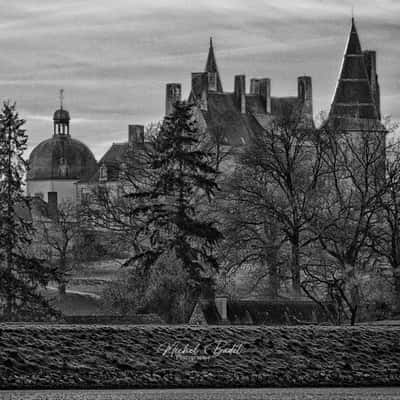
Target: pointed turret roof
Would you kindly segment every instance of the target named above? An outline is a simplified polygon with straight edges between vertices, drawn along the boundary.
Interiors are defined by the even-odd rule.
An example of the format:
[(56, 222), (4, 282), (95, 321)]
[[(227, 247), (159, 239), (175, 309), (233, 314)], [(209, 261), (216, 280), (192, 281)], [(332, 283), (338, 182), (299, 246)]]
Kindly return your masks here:
[(217, 77), (217, 91), (219, 92), (223, 92), (222, 85), (219, 74), (215, 56), (214, 51), (212, 39), (210, 36), (210, 44), (208, 56), (205, 68), (205, 72), (209, 72), (216, 73)]
[(365, 64), (365, 60), (356, 28), (354, 18), (352, 18), (351, 28), (343, 60), (340, 74), (330, 112), (331, 117), (374, 119), (377, 120), (378, 116)]

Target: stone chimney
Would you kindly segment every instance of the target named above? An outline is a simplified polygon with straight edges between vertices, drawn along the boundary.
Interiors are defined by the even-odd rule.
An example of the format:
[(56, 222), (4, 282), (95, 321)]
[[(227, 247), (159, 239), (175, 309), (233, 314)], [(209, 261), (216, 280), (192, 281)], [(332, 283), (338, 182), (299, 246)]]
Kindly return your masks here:
[(246, 113), (246, 90), (245, 79), (245, 75), (236, 75), (234, 81), (234, 94), (237, 105), (239, 108), (241, 113), (244, 114)]
[(380, 100), (380, 90), (378, 81), (377, 68), (376, 55), (376, 51), (368, 50), (363, 51), (365, 64), (367, 71), (368, 77), (370, 84), (372, 94), (376, 107), (379, 119), (381, 119)]
[(313, 112), (312, 89), (312, 78), (308, 76), (299, 76), (298, 79), (298, 97), (303, 103), (303, 111), (308, 119), (313, 119)]
[(263, 103), (265, 107), (265, 111), (267, 114), (271, 114), (271, 80), (268, 78), (264, 78), (259, 80), (259, 94), (263, 101)]
[(228, 302), (227, 296), (223, 295), (219, 295), (215, 297), (215, 305), (220, 316), (222, 320), (222, 322), (224, 322), (228, 321), (227, 306), (227, 300)]
[(255, 95), (260, 95), (260, 79), (252, 78), (250, 81), (250, 94)]
[(198, 72), (196, 73), (192, 73), (192, 94), (196, 100), (200, 103), (201, 110), (206, 111), (208, 110), (207, 97), (209, 81), (208, 72)]
[(144, 125), (139, 125), (133, 124), (128, 126), (128, 141), (130, 145), (144, 144)]
[(174, 105), (177, 101), (181, 101), (181, 84), (179, 83), (169, 83), (167, 84), (166, 85), (166, 98), (165, 115), (170, 115), (174, 110)]
[(58, 213), (58, 196), (57, 192), (48, 192), (48, 214), (51, 219), (57, 219)]

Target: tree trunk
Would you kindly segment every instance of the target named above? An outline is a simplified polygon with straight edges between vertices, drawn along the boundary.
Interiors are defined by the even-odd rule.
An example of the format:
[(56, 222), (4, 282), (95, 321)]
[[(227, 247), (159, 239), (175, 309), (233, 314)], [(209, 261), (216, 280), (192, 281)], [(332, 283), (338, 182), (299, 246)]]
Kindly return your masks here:
[(67, 283), (66, 274), (67, 263), (66, 256), (66, 248), (64, 252), (61, 256), (58, 273), (60, 274), (60, 277), (58, 281), (58, 290), (60, 295), (65, 295), (66, 291), (66, 287)]
[(301, 292), (300, 271), (300, 264), (299, 266), (300, 260), (299, 253), (300, 253), (299, 249), (298, 240), (296, 240), (291, 243), (291, 268), (292, 282), (292, 286), (293, 292), (295, 296), (300, 296)]
[(276, 298), (278, 297), (280, 286), (280, 282), (278, 268), (276, 262), (276, 260), (271, 260), (271, 262), (269, 266), (269, 283), (270, 289), (269, 287), (271, 297)]
[(400, 314), (400, 267), (397, 268), (393, 270), (394, 284), (394, 297), (393, 301), (394, 307), (394, 313), (396, 314)]
[(350, 320), (351, 326), (354, 326), (356, 321), (358, 307), (357, 306), (353, 308), (352, 307), (350, 311), (351, 315), (351, 322)]

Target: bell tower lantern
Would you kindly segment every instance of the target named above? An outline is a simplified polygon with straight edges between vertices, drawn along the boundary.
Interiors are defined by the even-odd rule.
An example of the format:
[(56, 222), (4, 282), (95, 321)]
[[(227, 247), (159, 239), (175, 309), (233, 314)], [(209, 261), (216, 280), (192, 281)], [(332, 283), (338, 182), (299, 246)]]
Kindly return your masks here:
[(60, 109), (56, 110), (53, 116), (54, 134), (54, 136), (70, 136), (69, 124), (70, 120), (70, 116), (68, 111), (63, 108), (64, 96), (64, 91), (62, 88), (60, 91)]

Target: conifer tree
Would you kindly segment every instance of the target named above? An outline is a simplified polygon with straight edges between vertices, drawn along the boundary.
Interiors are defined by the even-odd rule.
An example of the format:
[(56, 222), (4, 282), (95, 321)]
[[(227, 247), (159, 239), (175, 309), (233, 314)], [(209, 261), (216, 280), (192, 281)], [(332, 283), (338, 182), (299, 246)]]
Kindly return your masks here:
[(185, 102), (177, 102), (173, 113), (166, 117), (157, 135), (153, 141), (148, 156), (148, 183), (131, 195), (139, 204), (135, 210), (136, 218), (143, 223), (137, 234), (137, 242), (146, 243), (132, 260), (140, 263), (146, 270), (152, 266), (165, 254), (173, 254), (182, 264), (189, 277), (189, 283), (195, 297), (202, 289), (204, 293), (212, 294), (213, 276), (218, 269), (218, 265), (212, 249), (222, 237), (214, 222), (207, 218), (207, 205), (218, 188), (216, 182), (217, 172), (213, 165), (212, 154), (202, 149), (198, 128), (192, 114), (192, 106)]
[(5, 316), (11, 318), (23, 312), (28, 313), (46, 310), (50, 310), (49, 305), (38, 292), (38, 287), (46, 285), (51, 276), (51, 271), (37, 259), (28, 255), (28, 249), (32, 239), (32, 223), (22, 216), (29, 213), (30, 204), (24, 194), (23, 181), (28, 165), (22, 156), (27, 146), (27, 136), (23, 126), (25, 121), (19, 118), (15, 104), (5, 102), (0, 113), (0, 300), (3, 305)]

